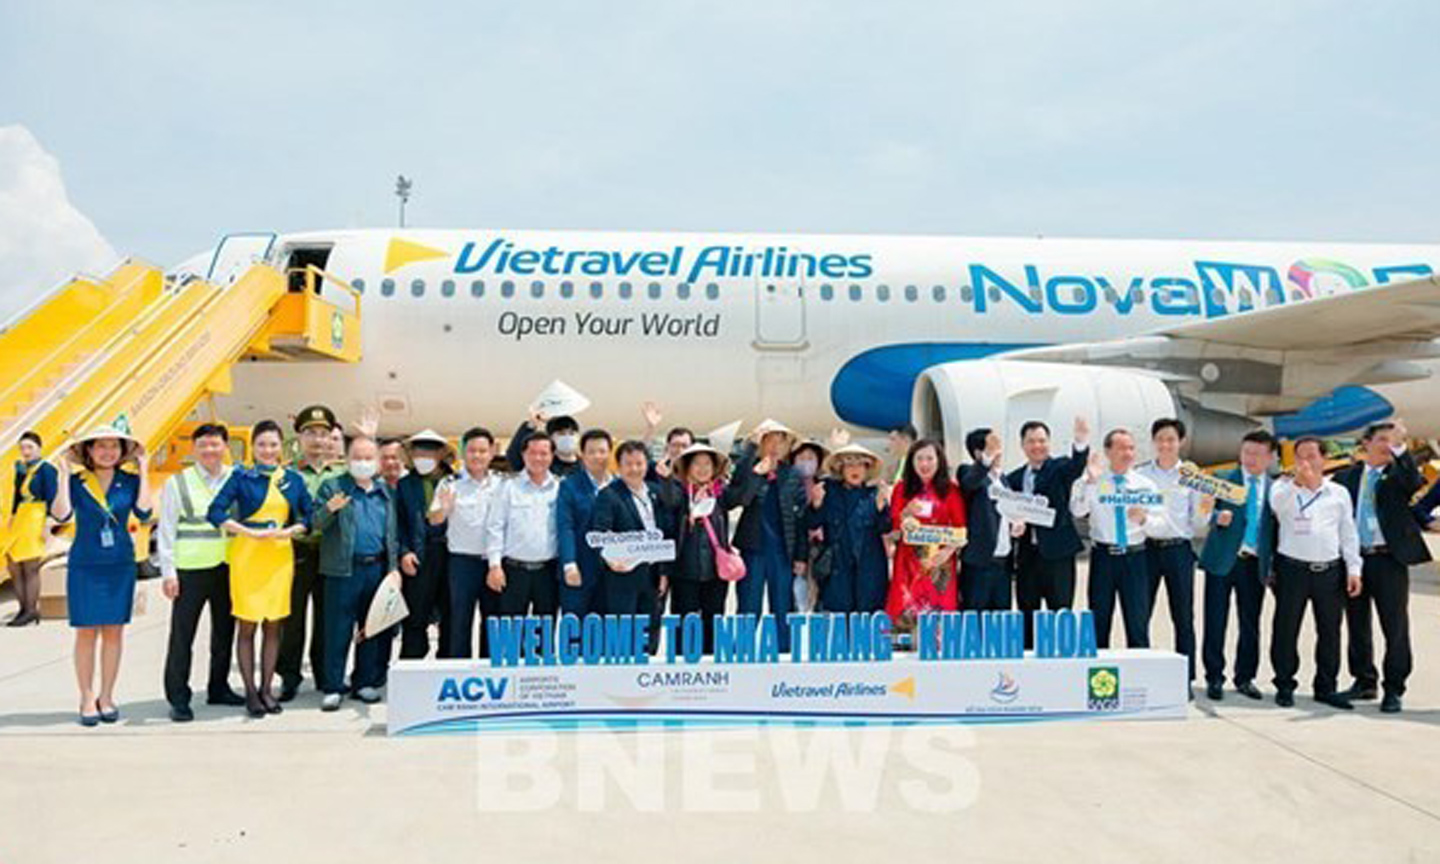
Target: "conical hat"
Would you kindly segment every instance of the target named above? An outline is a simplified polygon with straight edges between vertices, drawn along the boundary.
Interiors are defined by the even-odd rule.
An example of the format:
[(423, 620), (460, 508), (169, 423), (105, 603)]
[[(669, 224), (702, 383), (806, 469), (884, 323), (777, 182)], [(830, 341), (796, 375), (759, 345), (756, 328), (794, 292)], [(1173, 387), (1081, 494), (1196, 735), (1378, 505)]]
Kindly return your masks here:
[(768, 434), (779, 433), (787, 438), (789, 445), (792, 449), (799, 440), (799, 435), (792, 429), (776, 420), (767, 418), (755, 427), (754, 432), (756, 441), (762, 441)]
[(83, 458), (81, 451), (82, 445), (92, 441), (109, 438), (119, 439), (122, 443), (122, 450), (121, 463), (134, 459), (143, 448), (141, 442), (129, 433), (113, 426), (106, 425), (95, 428), (76, 439), (65, 448), (69, 452), (71, 461), (77, 464), (81, 463)]
[(418, 445), (425, 445), (437, 447), (443, 450), (447, 455), (454, 452), (447, 438), (430, 428), (427, 428), (410, 436), (407, 440), (407, 446), (412, 448)]
[(688, 447), (675, 458), (675, 475), (681, 479), (687, 479), (690, 461), (695, 456), (703, 453), (711, 455), (714, 460), (716, 468), (715, 475), (717, 479), (723, 476), (729, 465), (729, 457), (713, 447), (707, 444), (697, 442)]
[(824, 468), (827, 474), (838, 477), (840, 473), (837, 464), (843, 457), (860, 457), (868, 460), (867, 480), (874, 480), (878, 475), (882, 461), (878, 455), (858, 443), (851, 443), (837, 449), (826, 458)]
[(818, 451), (820, 464), (823, 466), (828, 459), (830, 452), (829, 448), (822, 442), (815, 439), (804, 439), (795, 444), (791, 450), (791, 459), (800, 451), (807, 448), (812, 448)]
[(590, 406), (590, 400), (572, 387), (557, 379), (551, 382), (536, 398), (531, 408), (547, 420), (559, 416), (568, 416), (581, 413)]

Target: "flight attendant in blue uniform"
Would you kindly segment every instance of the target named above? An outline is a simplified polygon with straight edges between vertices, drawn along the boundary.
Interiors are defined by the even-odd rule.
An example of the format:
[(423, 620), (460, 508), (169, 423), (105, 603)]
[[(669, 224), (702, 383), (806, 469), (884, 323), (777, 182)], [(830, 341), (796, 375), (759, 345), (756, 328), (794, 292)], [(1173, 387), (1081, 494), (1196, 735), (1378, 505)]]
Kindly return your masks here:
[[(266, 420), (254, 425), (251, 435), (254, 465), (235, 470), (212, 501), (206, 519), (232, 536), (228, 552), (232, 612), (237, 622), (236, 656), (244, 684), (247, 715), (255, 719), (282, 712), (281, 705), (270, 689), (277, 668), (284, 620), (291, 614), (292, 583), (295, 577), (292, 540), (306, 531), (311, 500), (303, 478), (297, 471), (279, 465), (284, 444), (281, 429), (274, 421)], [(260, 668), (257, 680), (255, 644), (257, 629), (262, 633)]]
[[(151, 518), (151, 492), (148, 477), (148, 459), (140, 442), (118, 429), (102, 427), (85, 435), (61, 453), (59, 469), (66, 482), (59, 482), (52, 508), (53, 517), (62, 521), (75, 514), (75, 531), (67, 568), (67, 599), (70, 624), (76, 631), (74, 663), (80, 696), (80, 722), (87, 727), (120, 719), (113, 695), (121, 658), (124, 626), (131, 620), (137, 574), (135, 552), (127, 525), (131, 516), (145, 522)], [(101, 642), (101, 683), (98, 697), (94, 689), (95, 645)], [(137, 474), (121, 470), (122, 463), (133, 460), (137, 463)], [(77, 462), (81, 470), (72, 471)]]

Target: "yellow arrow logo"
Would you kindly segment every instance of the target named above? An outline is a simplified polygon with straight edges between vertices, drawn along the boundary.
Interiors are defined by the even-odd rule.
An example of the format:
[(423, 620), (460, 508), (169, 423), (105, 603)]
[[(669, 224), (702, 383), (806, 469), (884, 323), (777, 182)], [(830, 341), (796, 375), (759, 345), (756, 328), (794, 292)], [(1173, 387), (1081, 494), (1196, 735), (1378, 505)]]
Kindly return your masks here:
[(916, 697), (915, 677), (911, 676), (910, 676), (890, 686), (894, 693), (905, 696), (912, 700)]
[(443, 250), (417, 243), (397, 238), (391, 238), (386, 255), (384, 267), (384, 272), (388, 274), (401, 267), (417, 262), (449, 257), (449, 253)]

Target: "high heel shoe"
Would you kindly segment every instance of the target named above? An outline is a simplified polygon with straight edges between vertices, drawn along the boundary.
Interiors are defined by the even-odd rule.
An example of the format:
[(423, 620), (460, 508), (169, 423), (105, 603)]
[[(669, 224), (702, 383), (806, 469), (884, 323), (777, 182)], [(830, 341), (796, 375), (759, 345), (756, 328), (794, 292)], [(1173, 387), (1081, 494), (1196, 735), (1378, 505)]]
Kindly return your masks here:
[(120, 719), (120, 713), (118, 707), (113, 705), (108, 709), (100, 708), (97, 701), (97, 707), (99, 711), (98, 717), (101, 722), (107, 724), (112, 724), (116, 722)]
[(267, 695), (260, 698), (260, 703), (266, 712), (270, 714), (279, 714), (283, 712), (283, 707), (272, 697)]
[(249, 717), (257, 719), (263, 718), (268, 714), (261, 700), (257, 697), (252, 697), (247, 695), (245, 700), (246, 712)]
[(98, 709), (98, 704), (91, 700), (91, 704), (95, 705), (96, 713), (85, 713), (83, 706), (79, 713), (78, 721), (82, 726), (88, 728), (98, 726), (101, 721), (101, 716)]

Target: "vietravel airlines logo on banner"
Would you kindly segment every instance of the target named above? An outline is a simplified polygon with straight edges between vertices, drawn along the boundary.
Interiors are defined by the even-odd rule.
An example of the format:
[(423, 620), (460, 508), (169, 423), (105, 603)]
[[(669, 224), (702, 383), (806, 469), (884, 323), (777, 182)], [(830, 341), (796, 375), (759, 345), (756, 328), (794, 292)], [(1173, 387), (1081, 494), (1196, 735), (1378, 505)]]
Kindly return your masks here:
[[(527, 650), (497, 649), (495, 661), (400, 661), (391, 666), (388, 706), (388, 734), (494, 731), (540, 726), (567, 728), (781, 723), (842, 724), (1185, 717), (1187, 703), (1186, 662), (1179, 654), (1153, 650), (1095, 651), (1088, 612), (1038, 613), (1037, 651), (1024, 653), (1021, 613), (952, 613), (923, 616), (917, 628), (917, 652), (891, 655), (886, 616), (802, 616), (795, 654), (781, 655), (767, 644), (765, 617), (734, 616), (733, 630), (756, 634), (752, 643), (717, 641), (715, 658), (686, 653), (685, 621), (667, 629), (677, 647), (653, 657), (614, 618), (574, 623), (573, 654), (562, 648), (570, 627), (536, 619)], [(587, 655), (583, 635), (587, 629), (595, 635)], [(610, 651), (605, 646), (606, 622), (614, 639)], [(491, 630), (492, 647), (503, 633)]]

